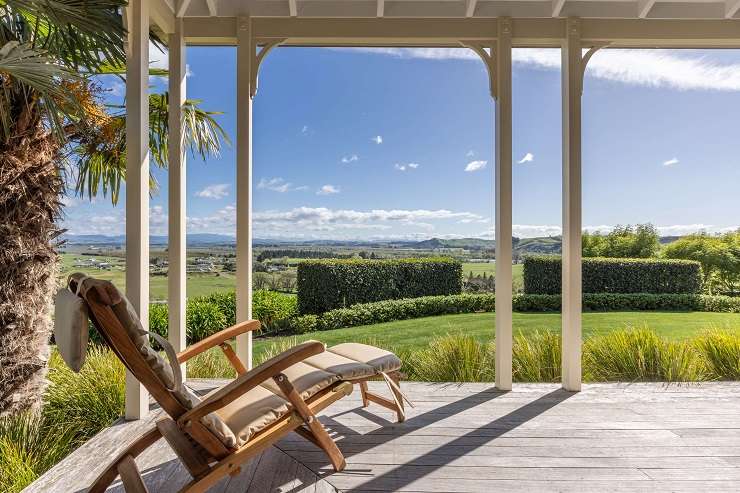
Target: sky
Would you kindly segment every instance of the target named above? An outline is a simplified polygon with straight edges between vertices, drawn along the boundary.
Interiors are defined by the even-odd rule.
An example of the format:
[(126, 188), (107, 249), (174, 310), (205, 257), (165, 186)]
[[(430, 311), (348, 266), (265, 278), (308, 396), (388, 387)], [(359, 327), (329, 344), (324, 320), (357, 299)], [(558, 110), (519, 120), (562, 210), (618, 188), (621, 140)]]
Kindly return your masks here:
[[(275, 48), (263, 61), (253, 112), (254, 235), (262, 239), (409, 239), (470, 237), (493, 238), (494, 209), (494, 109), (483, 64), (472, 51), (461, 49), (390, 49)], [(587, 69), (583, 99), (583, 225), (586, 230), (606, 230), (618, 224), (653, 223), (665, 235), (732, 230), (740, 226), (740, 50), (601, 50), (594, 55)], [(518, 237), (557, 235), (561, 230), (561, 106), (559, 49), (515, 49), (513, 79), (513, 232)], [(235, 147), (224, 147), (220, 156), (203, 160), (187, 156), (187, 232), (235, 235)], [(188, 47), (188, 97), (202, 100), (202, 108), (224, 112), (217, 120), (235, 140), (236, 77), (234, 47)], [(63, 226), (73, 234), (124, 234), (125, 200), (113, 207), (105, 196), (91, 201), (69, 194)], [(167, 171), (155, 170), (160, 186), (151, 199), (150, 234), (167, 234)], [(115, 79), (105, 80), (108, 101), (121, 102), (123, 87)], [(166, 54), (151, 52), (152, 64), (166, 67)], [(152, 90), (166, 90), (166, 79), (152, 78)]]

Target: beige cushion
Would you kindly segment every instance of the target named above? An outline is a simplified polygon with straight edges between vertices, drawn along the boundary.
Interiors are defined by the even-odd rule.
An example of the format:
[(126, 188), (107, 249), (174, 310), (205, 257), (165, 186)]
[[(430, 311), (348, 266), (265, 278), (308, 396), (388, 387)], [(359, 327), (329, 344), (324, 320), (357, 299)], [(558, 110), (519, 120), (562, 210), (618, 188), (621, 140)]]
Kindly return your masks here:
[[(340, 376), (334, 373), (331, 373), (302, 362), (300, 362), (291, 366), (282, 372), (294, 387), (301, 398), (305, 400), (339, 380)], [(276, 382), (272, 379), (263, 382), (262, 386), (276, 394), (282, 396), (282, 392)]]
[(235, 444), (238, 448), (248, 441), (253, 435), (276, 421), (289, 412), (289, 405), (284, 399), (267, 389), (260, 386), (257, 386), (214, 413), (229, 427), (235, 437)]
[(163, 385), (169, 389), (173, 389), (175, 384), (175, 378), (170, 364), (156, 351), (150, 345), (148, 334), (143, 328), (136, 312), (131, 304), (125, 297), (121, 296), (121, 302), (113, 305), (111, 307), (137, 349)]
[(374, 368), (366, 364), (355, 361), (329, 351), (324, 352), (306, 359), (305, 363), (319, 369), (336, 374), (343, 380), (351, 380), (373, 376), (377, 373)]
[(328, 348), (327, 351), (355, 361), (361, 362), (373, 367), (376, 372), (389, 372), (399, 370), (402, 364), (401, 360), (394, 354), (388, 351), (369, 345), (357, 343), (343, 343)]
[(59, 353), (67, 365), (74, 371), (79, 372), (83, 365), (85, 360), (89, 335), (87, 305), (82, 299), (65, 287), (59, 290), (55, 298), (54, 337)]
[[(217, 413), (210, 413), (199, 420), (225, 444), (224, 445), (230, 448), (234, 448), (239, 444), (236, 436), (232, 430), (224, 420)], [(202, 401), (191, 389), (184, 385), (181, 388), (173, 392), (174, 396), (188, 409), (192, 409)]]

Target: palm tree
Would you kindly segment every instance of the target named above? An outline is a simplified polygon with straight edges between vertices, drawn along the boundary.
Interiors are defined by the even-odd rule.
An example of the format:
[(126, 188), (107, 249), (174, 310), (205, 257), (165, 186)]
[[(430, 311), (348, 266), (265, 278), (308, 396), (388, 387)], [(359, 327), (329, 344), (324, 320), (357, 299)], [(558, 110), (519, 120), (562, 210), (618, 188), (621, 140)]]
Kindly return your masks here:
[[(99, 74), (122, 73), (125, 62), (124, 42), (126, 34), (120, 13), (127, 0), (0, 0), (0, 416), (38, 407), (44, 389), (51, 323), (50, 307), (56, 282), (58, 237), (63, 232), (59, 227), (66, 184), (74, 181), (77, 193), (92, 197), (101, 192), (116, 203), (121, 181), (125, 179), (125, 114), (121, 107), (108, 107), (101, 102), (104, 92), (96, 82)], [(217, 153), (227, 136), (214, 119), (215, 113), (199, 109), (199, 101), (188, 101), (184, 108), (186, 144), (192, 152), (204, 156)], [(167, 165), (167, 94), (153, 94), (150, 99), (150, 147), (154, 163), (159, 166)]]

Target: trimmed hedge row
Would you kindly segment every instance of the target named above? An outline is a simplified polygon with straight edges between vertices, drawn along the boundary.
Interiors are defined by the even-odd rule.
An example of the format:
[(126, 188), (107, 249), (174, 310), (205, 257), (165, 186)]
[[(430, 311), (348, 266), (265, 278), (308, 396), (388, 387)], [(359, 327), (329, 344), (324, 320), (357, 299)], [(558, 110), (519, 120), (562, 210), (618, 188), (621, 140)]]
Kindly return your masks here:
[(414, 298), (425, 296), (459, 294), (462, 290), (462, 263), (450, 258), (411, 258), (394, 260), (366, 260), (358, 259), (336, 260), (312, 260), (299, 263), (297, 270), (298, 311), (302, 314), (317, 314), (339, 308), (351, 306), (356, 304), (395, 299)]
[[(698, 262), (684, 260), (601, 258), (584, 258), (582, 268), (583, 293), (641, 293), (664, 294), (697, 294), (701, 292), (703, 281), (702, 267)], [(559, 294), (561, 290), (561, 258), (557, 256), (527, 256), (524, 260), (523, 270), (524, 292), (528, 294)]]
[[(488, 293), (483, 294), (465, 294), (446, 296), (434, 296), (385, 301), (355, 305), (351, 307), (332, 310), (319, 315), (312, 314), (299, 316), (292, 320), (292, 329), (298, 333), (334, 329), (446, 314), (485, 312), (492, 312), (495, 308), (495, 295)], [(583, 311), (696, 311), (740, 313), (740, 298), (731, 297), (683, 294), (584, 294), (583, 299)], [(540, 295), (518, 294), (513, 296), (513, 310), (517, 312), (558, 312), (561, 308), (561, 295)]]

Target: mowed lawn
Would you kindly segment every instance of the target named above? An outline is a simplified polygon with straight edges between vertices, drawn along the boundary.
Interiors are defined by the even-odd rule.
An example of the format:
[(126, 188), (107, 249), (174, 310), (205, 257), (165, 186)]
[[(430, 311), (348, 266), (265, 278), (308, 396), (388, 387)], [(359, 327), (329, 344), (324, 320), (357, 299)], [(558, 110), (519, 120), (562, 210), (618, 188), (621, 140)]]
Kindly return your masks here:
[[(256, 339), (254, 351), (258, 354), (271, 343), (315, 339), (330, 344), (352, 341), (373, 343), (399, 350), (410, 350), (425, 347), (432, 338), (450, 333), (462, 333), (471, 335), (482, 341), (492, 340), (495, 324), (495, 313), (474, 313), (421, 318), (312, 333), (300, 336)], [(731, 329), (740, 335), (740, 313), (679, 312), (602, 312), (583, 314), (583, 327), (584, 337), (630, 327), (649, 327), (665, 338), (682, 339), (697, 335), (706, 329), (715, 328)], [(527, 334), (539, 330), (560, 331), (560, 313), (513, 313), (514, 334)]]

